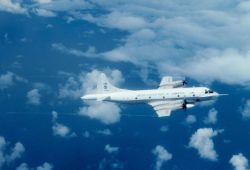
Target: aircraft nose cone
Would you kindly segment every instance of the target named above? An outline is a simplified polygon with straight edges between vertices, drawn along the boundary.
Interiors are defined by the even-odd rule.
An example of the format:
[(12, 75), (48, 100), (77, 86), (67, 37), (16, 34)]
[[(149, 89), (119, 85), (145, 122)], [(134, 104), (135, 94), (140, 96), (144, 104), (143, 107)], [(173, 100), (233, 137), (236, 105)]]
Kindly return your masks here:
[(215, 92), (213, 93), (215, 93), (214, 96), (217, 97), (219, 96), (219, 93)]

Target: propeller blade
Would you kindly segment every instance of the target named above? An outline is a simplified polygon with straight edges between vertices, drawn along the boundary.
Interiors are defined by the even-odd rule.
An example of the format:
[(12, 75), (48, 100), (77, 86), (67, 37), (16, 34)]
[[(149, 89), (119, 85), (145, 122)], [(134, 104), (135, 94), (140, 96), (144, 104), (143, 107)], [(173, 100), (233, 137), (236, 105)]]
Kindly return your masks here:
[(188, 84), (186, 80), (183, 80), (182, 82), (183, 86)]
[(185, 99), (182, 105), (182, 110), (183, 108), (186, 112), (187, 106), (187, 101)]

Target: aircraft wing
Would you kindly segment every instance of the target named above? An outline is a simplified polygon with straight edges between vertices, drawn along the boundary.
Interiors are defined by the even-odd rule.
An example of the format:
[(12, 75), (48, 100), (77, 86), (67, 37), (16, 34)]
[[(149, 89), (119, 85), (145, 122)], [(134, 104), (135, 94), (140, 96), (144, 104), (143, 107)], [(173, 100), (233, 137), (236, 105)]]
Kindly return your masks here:
[(151, 105), (156, 112), (158, 116), (159, 117), (170, 116), (172, 110), (173, 111), (179, 109), (181, 109), (183, 106), (183, 100), (176, 100), (172, 101), (152, 101), (147, 104)]
[(159, 88), (163, 89), (172, 88), (173, 88), (173, 84), (172, 81), (173, 83), (173, 78), (170, 76), (166, 76), (162, 78), (160, 83)]
[(186, 81), (180, 80), (175, 80), (174, 82), (173, 77), (169, 76), (164, 76), (166, 77), (163, 77), (160, 83), (159, 88), (160, 89), (167, 89), (179, 87), (184, 86), (185, 83), (186, 85)]

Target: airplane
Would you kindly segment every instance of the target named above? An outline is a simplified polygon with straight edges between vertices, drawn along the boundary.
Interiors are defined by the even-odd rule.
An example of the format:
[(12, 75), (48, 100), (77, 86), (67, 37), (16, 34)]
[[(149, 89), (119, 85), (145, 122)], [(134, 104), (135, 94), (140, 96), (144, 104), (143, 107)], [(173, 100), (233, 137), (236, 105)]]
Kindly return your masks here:
[(116, 87), (111, 84), (104, 73), (101, 73), (97, 83), (96, 93), (92, 94), (87, 94), (81, 97), (82, 100), (111, 101), (109, 102), (133, 102), (131, 103), (137, 102), (146, 103), (153, 107), (158, 117), (170, 116), (171, 112), (180, 109), (186, 109), (194, 107), (197, 102), (212, 100), (218, 97), (227, 94), (220, 94), (206, 87), (184, 87), (188, 83), (184, 80), (174, 80), (172, 76), (167, 76), (163, 77), (157, 89), (143, 90), (135, 90), (121, 89)]

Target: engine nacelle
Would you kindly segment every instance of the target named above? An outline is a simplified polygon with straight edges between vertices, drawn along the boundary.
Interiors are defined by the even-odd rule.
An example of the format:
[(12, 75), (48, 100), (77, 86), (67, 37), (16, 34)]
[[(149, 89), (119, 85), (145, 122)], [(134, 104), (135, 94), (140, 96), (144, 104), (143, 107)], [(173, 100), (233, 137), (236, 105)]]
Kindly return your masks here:
[(195, 106), (195, 104), (186, 104), (186, 108), (191, 108)]

